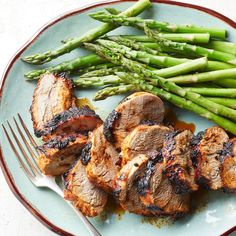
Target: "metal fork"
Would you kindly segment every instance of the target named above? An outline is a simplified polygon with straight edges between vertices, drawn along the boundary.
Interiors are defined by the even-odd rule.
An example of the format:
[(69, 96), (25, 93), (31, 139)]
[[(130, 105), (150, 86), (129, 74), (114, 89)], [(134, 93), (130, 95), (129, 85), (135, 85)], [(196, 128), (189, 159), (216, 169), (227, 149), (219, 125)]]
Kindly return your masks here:
[[(24, 172), (31, 182), (37, 187), (44, 187), (48, 188), (52, 190), (64, 199), (64, 195), (62, 190), (57, 184), (54, 177), (44, 175), (40, 170), (37, 161), (37, 155), (41, 154), (37, 148), (37, 144), (31, 135), (24, 122), (20, 115), (18, 113), (18, 123), (15, 117), (13, 117), (14, 122), (16, 126), (18, 133), (22, 140), (20, 141), (17, 137), (16, 133), (8, 121), (7, 122), (9, 128), (13, 138), (15, 139), (16, 146), (10, 137), (10, 136), (7, 130), (3, 124), (2, 126), (11, 147), (15, 154)], [(68, 204), (76, 213), (85, 225), (90, 233), (94, 236), (102, 236), (98, 231), (84, 215), (68, 201), (65, 200)], [(20, 151), (20, 154), (17, 150), (16, 145)], [(26, 150), (28, 150), (29, 156)], [(25, 134), (23, 134), (23, 129)], [(27, 139), (28, 136), (28, 141)]]

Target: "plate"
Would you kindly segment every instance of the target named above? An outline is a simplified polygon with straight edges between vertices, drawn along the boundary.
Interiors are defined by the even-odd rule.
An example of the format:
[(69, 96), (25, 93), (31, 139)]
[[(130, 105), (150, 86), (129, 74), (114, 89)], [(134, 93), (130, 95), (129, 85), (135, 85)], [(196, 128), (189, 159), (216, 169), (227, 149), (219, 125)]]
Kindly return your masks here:
[[(20, 49), (9, 63), (3, 77), (0, 93), (0, 123), (4, 123), (8, 120), (12, 121), (12, 117), (19, 112), (23, 117), (25, 122), (33, 133), (29, 110), (31, 103), (32, 96), (35, 86), (35, 82), (25, 82), (23, 75), (24, 73), (35, 68), (34, 66), (23, 63), (20, 59), (21, 56), (28, 55), (37, 52), (45, 51), (59, 45), (61, 40), (75, 36), (77, 34), (81, 34), (94, 27), (101, 24), (87, 16), (91, 12), (101, 10), (105, 7), (115, 7), (120, 10), (124, 10), (134, 3), (130, 1), (104, 2), (73, 11), (65, 14), (50, 22)], [(214, 235), (226, 234), (234, 230), (236, 215), (236, 197), (233, 195), (228, 195), (220, 192), (212, 192), (198, 197), (200, 206), (195, 213), (189, 215), (183, 219), (173, 223), (162, 220), (147, 219), (133, 214), (126, 213), (119, 217), (117, 214), (108, 214), (104, 220), (99, 217), (91, 220), (94, 224), (104, 236), (112, 235), (114, 236), (127, 235), (131, 236), (178, 235), (209, 235)], [(87, 231), (78, 218), (62, 199), (48, 189), (36, 189), (23, 173), (1, 129), (0, 135), (1, 145), (0, 159), (2, 170), (11, 189), (15, 195), (30, 212), (47, 227), (61, 235), (78, 235), (82, 236), (89, 235)], [(148, 18), (152, 18), (171, 22), (184, 24), (188, 23), (193, 24), (225, 28), (229, 33), (229, 39), (236, 42), (236, 23), (225, 17), (211, 10), (200, 7), (187, 4), (168, 1), (154, 1), (152, 8), (143, 13), (141, 17)], [(175, 109), (179, 119), (196, 124), (196, 132), (204, 129), (212, 125), (212, 123), (198, 116), (186, 111)], [(122, 96), (116, 96), (93, 104), (97, 109), (97, 113), (104, 118), (117, 104), (122, 98)], [(78, 49), (53, 61), (48, 66), (88, 53), (84, 50)], [(138, 33), (136, 30), (128, 27), (122, 27), (112, 32), (125, 34)], [(78, 96), (92, 98), (95, 90), (82, 90), (76, 92)]]

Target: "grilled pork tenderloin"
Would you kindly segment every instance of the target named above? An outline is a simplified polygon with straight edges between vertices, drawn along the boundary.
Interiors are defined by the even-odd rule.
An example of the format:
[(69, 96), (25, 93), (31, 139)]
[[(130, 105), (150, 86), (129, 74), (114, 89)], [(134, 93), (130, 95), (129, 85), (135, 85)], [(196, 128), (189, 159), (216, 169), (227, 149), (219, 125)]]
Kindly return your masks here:
[(206, 188), (215, 190), (221, 188), (223, 185), (221, 175), (221, 171), (220, 152), (223, 148), (224, 143), (228, 142), (228, 136), (226, 132), (220, 127), (215, 126), (207, 129), (203, 132), (201, 132), (194, 137), (192, 141), (192, 146), (193, 150), (192, 154), (192, 158), (195, 169), (195, 175), (198, 183)]
[(195, 173), (191, 158), (191, 141), (193, 136), (192, 131), (186, 130), (181, 132), (179, 131), (174, 131), (171, 133), (167, 134), (163, 145), (162, 153), (165, 166), (165, 173), (175, 189), (175, 193), (184, 193), (196, 191), (199, 188), (195, 181)]
[(33, 123), (34, 132), (37, 137), (41, 137), (43, 133), (44, 125), (49, 121), (56, 115), (74, 106), (75, 98), (73, 92), (73, 88), (71, 80), (65, 78), (61, 76), (57, 76), (53, 74), (44, 74), (39, 80), (36, 87), (34, 92), (33, 99), (31, 107), (31, 115)]
[(58, 136), (43, 144), (43, 145), (37, 148), (43, 153), (39, 156), (38, 161), (39, 166), (42, 172), (46, 175), (50, 175), (55, 176), (60, 175), (66, 172), (79, 156), (83, 148), (87, 141), (87, 137), (83, 135), (77, 134), (72, 134), (68, 136), (66, 136), (62, 135)]
[(105, 137), (108, 141), (113, 143), (117, 148), (121, 148), (123, 141), (126, 137), (133, 129), (147, 119), (156, 123), (162, 123), (164, 116), (164, 104), (160, 98), (152, 94), (145, 92), (137, 92), (129, 96), (120, 103), (117, 107), (107, 118), (104, 123), (104, 133)]
[(88, 142), (89, 150), (87, 151), (83, 151), (81, 157), (82, 163), (86, 165), (86, 171), (89, 178), (91, 182), (105, 190), (106, 192), (113, 193), (113, 182), (120, 168), (120, 161), (119, 154), (113, 145), (106, 140), (103, 134), (103, 125), (94, 130), (90, 139), (89, 144)]
[(85, 167), (79, 159), (77, 162), (64, 176), (65, 187), (64, 194), (65, 199), (72, 201), (75, 207), (76, 207), (85, 215), (90, 217), (94, 217), (101, 213), (104, 209), (107, 201), (107, 193), (102, 190), (94, 185), (88, 178), (86, 172)]

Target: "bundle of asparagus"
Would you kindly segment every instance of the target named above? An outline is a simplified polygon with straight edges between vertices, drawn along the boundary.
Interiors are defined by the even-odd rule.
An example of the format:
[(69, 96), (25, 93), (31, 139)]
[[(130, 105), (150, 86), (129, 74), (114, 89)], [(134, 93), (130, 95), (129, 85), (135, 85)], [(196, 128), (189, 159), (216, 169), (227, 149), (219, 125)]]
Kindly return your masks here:
[[(150, 19), (143, 19), (136, 16), (150, 6), (149, 0), (141, 0), (122, 13), (112, 8), (90, 14), (91, 17), (105, 23), (81, 36), (65, 41), (63, 45), (51, 51), (24, 57), (23, 61), (33, 64), (42, 64), (71, 51), (80, 46), (87, 48), (95, 53), (64, 62), (55, 66), (29, 72), (25, 74), (27, 80), (39, 79), (42, 74), (50, 72), (57, 73), (66, 72), (72, 75), (80, 75), (73, 83), (79, 88), (102, 87), (94, 96), (95, 100), (105, 99), (110, 96), (142, 90), (155, 94), (179, 107), (192, 111), (216, 123), (235, 135), (236, 132), (236, 44), (224, 41), (226, 37), (226, 30), (217, 28), (201, 27), (193, 25), (178, 25)], [(120, 26), (132, 26), (143, 31), (144, 35), (116, 35), (110, 36), (105, 34)]]

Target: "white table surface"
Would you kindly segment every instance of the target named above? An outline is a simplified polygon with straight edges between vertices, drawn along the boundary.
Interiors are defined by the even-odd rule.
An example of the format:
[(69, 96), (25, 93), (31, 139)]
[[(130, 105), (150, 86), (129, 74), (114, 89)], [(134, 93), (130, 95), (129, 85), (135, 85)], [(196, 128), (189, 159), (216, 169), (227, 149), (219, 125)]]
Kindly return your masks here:
[[(0, 0), (0, 74), (1, 76), (7, 63), (15, 52), (43, 25), (56, 16), (67, 11), (83, 6), (89, 3), (97, 2), (100, 0), (33, 0), (26, 0), (22, 1), (16, 0)], [(0, 210), (0, 236), (50, 236), (55, 235), (35, 219), (17, 200), (11, 192), (5, 181), (5, 180), (0, 170), (0, 201), (1, 205)], [(236, 21), (236, 4), (235, 0), (181, 0), (184, 2), (205, 6), (221, 13)], [(230, 236), (236, 236), (236, 232)]]

